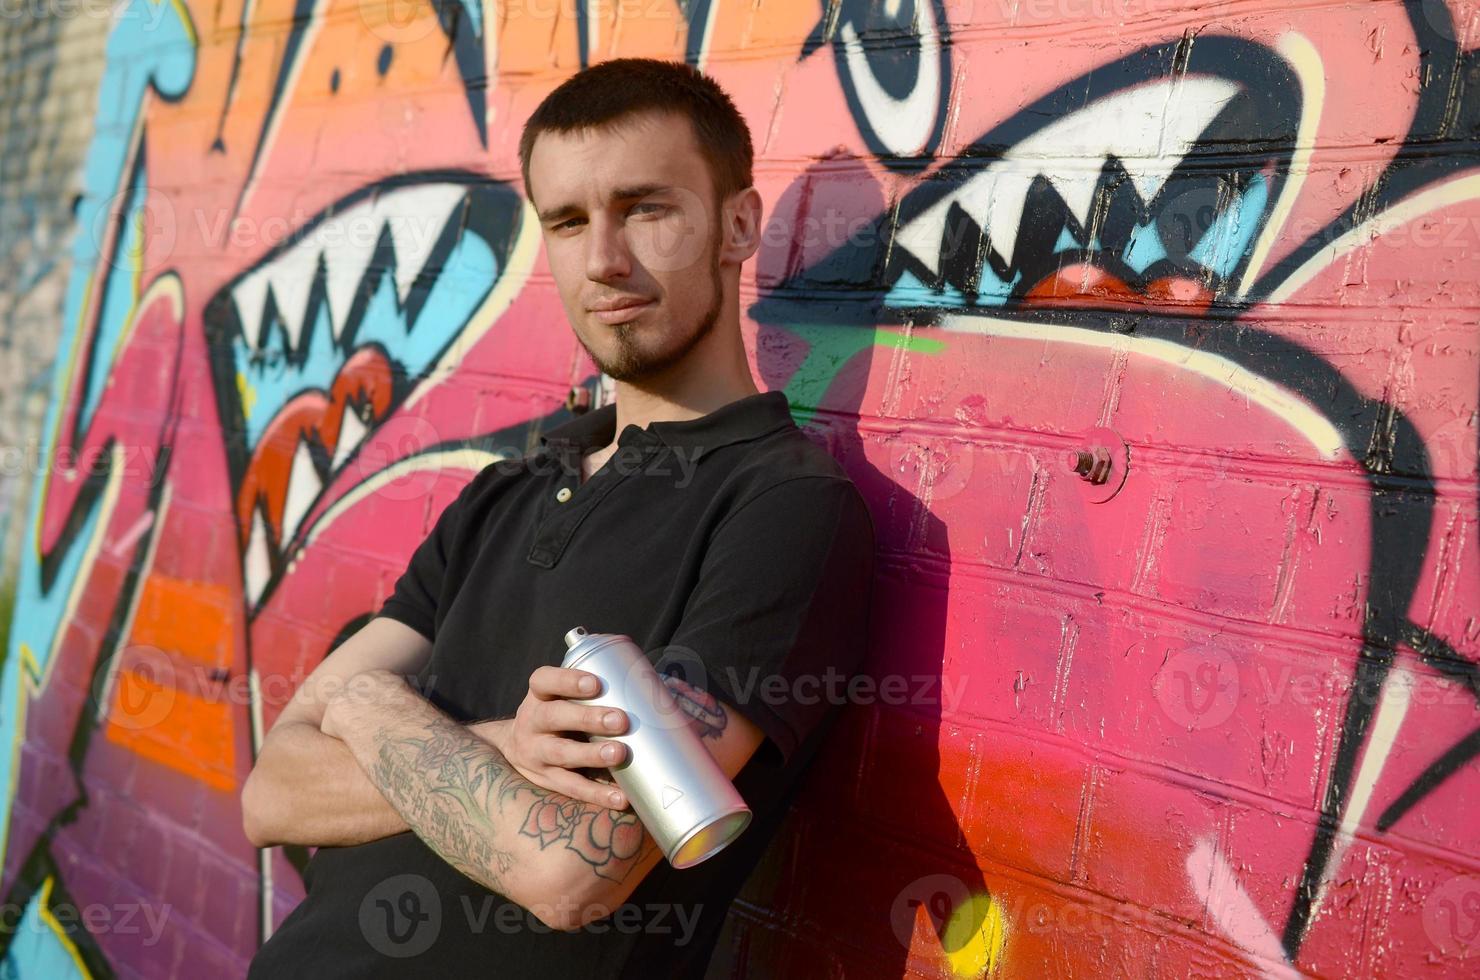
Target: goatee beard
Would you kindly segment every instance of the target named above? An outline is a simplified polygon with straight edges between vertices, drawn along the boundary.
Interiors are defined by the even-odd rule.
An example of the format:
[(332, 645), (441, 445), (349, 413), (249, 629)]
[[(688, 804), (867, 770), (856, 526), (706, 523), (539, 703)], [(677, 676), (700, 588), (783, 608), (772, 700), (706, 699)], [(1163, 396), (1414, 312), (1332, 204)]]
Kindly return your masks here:
[(711, 304), (692, 332), (678, 346), (652, 354), (645, 353), (635, 344), (634, 335), (639, 327), (631, 323), (615, 325), (611, 328), (615, 336), (617, 349), (615, 355), (608, 359), (601, 358), (582, 340), (582, 345), (600, 371), (614, 380), (626, 383), (639, 383), (644, 379), (660, 375), (683, 360), (714, 328), (721, 312), (723, 300), (718, 251), (716, 247), (711, 250), (712, 260), (710, 265), (712, 293)]

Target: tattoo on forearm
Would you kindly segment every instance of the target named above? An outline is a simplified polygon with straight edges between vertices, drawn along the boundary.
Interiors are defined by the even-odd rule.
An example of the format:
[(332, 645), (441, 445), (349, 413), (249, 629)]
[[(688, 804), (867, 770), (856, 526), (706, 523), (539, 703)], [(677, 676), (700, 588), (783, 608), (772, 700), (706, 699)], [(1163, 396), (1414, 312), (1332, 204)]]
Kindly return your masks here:
[(691, 684), (674, 674), (665, 674), (663, 681), (675, 698), (680, 708), (695, 719), (702, 738), (718, 738), (722, 735), (728, 720), (723, 704), (704, 689)]
[(581, 856), (598, 876), (620, 882), (648, 851), (656, 847), (634, 812), (595, 807), (524, 781), (508, 791), (515, 801), (513, 812), (522, 815), (521, 833), (538, 840), (542, 849), (552, 844), (561, 843)]
[(536, 839), (541, 849), (561, 844), (581, 856), (596, 875), (619, 883), (649, 850), (656, 847), (634, 813), (593, 806), (530, 783), (490, 746), (455, 723), (439, 719), (411, 738), (382, 727), (377, 734), (378, 758), (370, 776), (385, 796), (441, 857), (465, 874), (501, 890), (502, 878), (514, 864), (514, 854), (493, 845), (499, 827), (516, 826), (520, 835)]
[(421, 836), (442, 858), (467, 875), (502, 890), (502, 876), (514, 863), (511, 853), (493, 846), (498, 786), (505, 777), (507, 768), (450, 732), (429, 727), (425, 737), (393, 738), (384, 728), (376, 735), (380, 753), (370, 776), (389, 801), (413, 825), (423, 830)]

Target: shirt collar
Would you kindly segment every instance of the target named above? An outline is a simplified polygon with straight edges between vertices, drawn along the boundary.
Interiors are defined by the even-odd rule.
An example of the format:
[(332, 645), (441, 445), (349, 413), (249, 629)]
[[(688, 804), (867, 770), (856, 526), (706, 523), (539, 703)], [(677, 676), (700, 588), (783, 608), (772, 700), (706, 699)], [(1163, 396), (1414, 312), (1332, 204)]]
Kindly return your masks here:
[[(735, 400), (701, 417), (685, 420), (653, 421), (645, 429), (633, 424), (627, 424), (618, 442), (619, 446), (657, 441), (672, 448), (684, 448), (691, 459), (719, 447), (760, 437), (794, 423), (785, 393), (779, 390), (758, 393)], [(617, 404), (609, 403), (562, 423), (539, 437), (541, 446), (549, 449), (576, 448), (581, 455), (611, 443), (615, 434)]]

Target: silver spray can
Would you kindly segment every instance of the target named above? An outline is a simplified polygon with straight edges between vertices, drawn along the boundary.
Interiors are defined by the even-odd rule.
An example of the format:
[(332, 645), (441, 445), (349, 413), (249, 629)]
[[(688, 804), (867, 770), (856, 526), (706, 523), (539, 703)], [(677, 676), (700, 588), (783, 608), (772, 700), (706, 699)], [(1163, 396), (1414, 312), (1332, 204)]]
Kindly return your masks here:
[(719, 764), (714, 760), (641, 648), (630, 637), (620, 634), (592, 634), (577, 626), (565, 635), (567, 649), (562, 666), (590, 672), (600, 679), (601, 689), (595, 698), (575, 699), (577, 703), (622, 709), (629, 719), (628, 732), (618, 736), (589, 735), (592, 741), (617, 741), (627, 746), (627, 759), (610, 770), (641, 821), (676, 870), (691, 867), (716, 854), (739, 836), (751, 820), (751, 811)]

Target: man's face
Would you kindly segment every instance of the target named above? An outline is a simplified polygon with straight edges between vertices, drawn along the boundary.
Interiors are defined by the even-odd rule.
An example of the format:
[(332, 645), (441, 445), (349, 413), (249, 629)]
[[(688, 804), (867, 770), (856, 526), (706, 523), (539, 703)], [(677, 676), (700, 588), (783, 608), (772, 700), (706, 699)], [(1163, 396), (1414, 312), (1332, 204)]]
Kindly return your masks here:
[(637, 115), (609, 130), (540, 134), (530, 154), (528, 192), (539, 213), (548, 261), (568, 317), (579, 340), (602, 372), (621, 382), (652, 377), (683, 360), (712, 329), (720, 313), (723, 296), (720, 269), (721, 228), (712, 179), (686, 117), (656, 113)]

